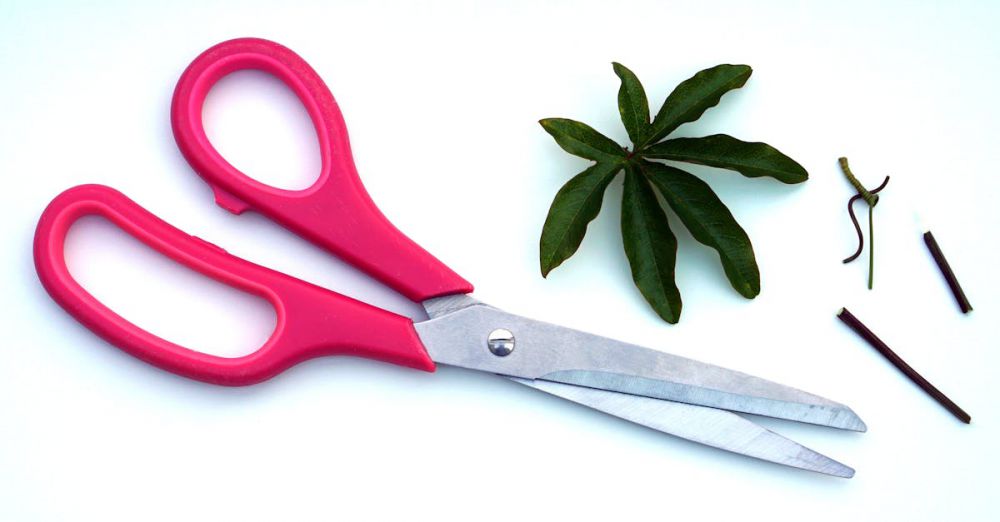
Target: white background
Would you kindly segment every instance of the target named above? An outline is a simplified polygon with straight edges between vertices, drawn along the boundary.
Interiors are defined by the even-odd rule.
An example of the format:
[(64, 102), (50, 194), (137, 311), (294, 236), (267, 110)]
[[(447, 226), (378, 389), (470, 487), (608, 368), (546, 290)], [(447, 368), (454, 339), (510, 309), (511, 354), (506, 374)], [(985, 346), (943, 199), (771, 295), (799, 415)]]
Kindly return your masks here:
[[(320, 2), (291, 6), (261, 2), (67, 3), (0, 2), (0, 175), (3, 181), (0, 377), (0, 521), (63, 520), (653, 519), (994, 520), (998, 456), (997, 225), (1000, 54), (998, 5), (987, 2), (724, 2), (417, 2)], [(864, 435), (761, 419), (762, 423), (858, 469), (852, 481), (825, 477), (708, 449), (582, 409), (494, 377), (446, 368), (432, 375), (350, 358), (310, 361), (262, 385), (234, 390), (188, 381), (147, 366), (101, 341), (53, 304), (36, 280), (29, 251), (35, 222), (47, 202), (65, 188), (90, 181), (114, 186), (170, 223), (257, 262), (420, 320), (421, 309), (258, 215), (232, 216), (214, 205), (209, 190), (180, 157), (169, 130), (168, 109), (174, 82), (191, 59), (214, 43), (237, 36), (271, 37), (301, 54), (327, 81), (347, 119), (358, 169), (375, 202), (402, 230), (477, 285), (476, 297), (512, 311), (705, 360), (807, 389), (851, 405), (871, 427)], [(621, 142), (612, 59), (631, 67), (645, 83), (654, 111), (673, 86), (702, 68), (725, 62), (751, 64), (755, 72), (749, 83), (678, 135), (727, 134), (771, 143), (806, 166), (812, 179), (797, 187), (706, 168), (692, 169), (711, 184), (751, 235), (760, 264), (763, 292), (749, 302), (730, 289), (715, 255), (679, 227), (678, 283), (685, 301), (680, 325), (659, 322), (631, 283), (618, 228), (620, 181), (613, 185), (578, 254), (544, 280), (539, 276), (537, 237), (556, 189), (588, 163), (562, 152), (535, 122), (550, 115), (580, 119)], [(266, 338), (274, 321), (268, 305), (179, 268), (98, 219), (86, 219), (72, 230), (67, 251), (72, 271), (92, 292), (137, 323), (168, 338), (220, 354), (246, 354)], [(293, 95), (265, 74), (241, 73), (220, 82), (205, 107), (208, 132), (224, 155), (259, 179), (287, 187), (307, 187), (319, 168), (312, 128)], [(876, 213), (876, 290), (865, 289), (866, 263), (840, 264), (856, 245), (843, 206), (852, 192), (836, 166), (843, 154), (868, 186), (894, 176)], [(971, 427), (958, 423), (834, 318), (845, 305), (974, 417)], [(917, 201), (977, 309), (962, 317), (925, 249), (911, 213)]]

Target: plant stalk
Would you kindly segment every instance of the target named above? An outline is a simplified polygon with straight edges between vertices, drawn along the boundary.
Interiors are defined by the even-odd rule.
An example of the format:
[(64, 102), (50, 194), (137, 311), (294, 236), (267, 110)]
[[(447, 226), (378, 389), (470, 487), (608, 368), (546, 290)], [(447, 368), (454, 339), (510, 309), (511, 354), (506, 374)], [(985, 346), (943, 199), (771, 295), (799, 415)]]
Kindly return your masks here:
[(864, 240), (860, 227), (853, 211), (853, 202), (860, 198), (864, 200), (869, 206), (869, 266), (868, 289), (873, 290), (874, 268), (874, 239), (873, 210), (879, 199), (878, 192), (882, 190), (889, 181), (888, 175), (879, 187), (870, 191), (864, 187), (851, 171), (846, 157), (841, 157), (838, 161), (845, 176), (849, 182), (856, 190), (857, 194), (848, 201), (848, 211), (858, 236), (859, 242), (857, 250), (854, 254), (843, 260), (844, 264), (852, 261), (858, 257), (862, 252)]
[(851, 184), (871, 208), (878, 202), (878, 196), (873, 192), (867, 190), (853, 174), (850, 168), (846, 157), (842, 157), (838, 160), (845, 176)]
[(869, 206), (869, 266), (868, 289), (872, 291), (873, 287), (874, 261), (874, 238), (873, 215), (874, 205)]

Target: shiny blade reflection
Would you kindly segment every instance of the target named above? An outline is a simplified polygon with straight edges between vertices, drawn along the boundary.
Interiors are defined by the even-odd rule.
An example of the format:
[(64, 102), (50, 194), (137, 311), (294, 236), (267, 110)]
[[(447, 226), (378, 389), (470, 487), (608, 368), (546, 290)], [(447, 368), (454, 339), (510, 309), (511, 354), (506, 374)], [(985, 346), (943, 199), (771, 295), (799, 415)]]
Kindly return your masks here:
[[(507, 313), (462, 295), (430, 300), (423, 303), (432, 319), (414, 325), (432, 359), (440, 363), (525, 379), (549, 381), (784, 419), (864, 432), (867, 427), (848, 406), (803, 391), (722, 367)], [(506, 357), (498, 357), (486, 350), (486, 340), (490, 332), (500, 328), (513, 332), (517, 347)]]
[(851, 478), (855, 472), (849, 467), (779, 435), (735, 414), (717, 409), (547, 381), (510, 378), (516, 382), (571, 401), (671, 435), (709, 446), (775, 463), (843, 478)]

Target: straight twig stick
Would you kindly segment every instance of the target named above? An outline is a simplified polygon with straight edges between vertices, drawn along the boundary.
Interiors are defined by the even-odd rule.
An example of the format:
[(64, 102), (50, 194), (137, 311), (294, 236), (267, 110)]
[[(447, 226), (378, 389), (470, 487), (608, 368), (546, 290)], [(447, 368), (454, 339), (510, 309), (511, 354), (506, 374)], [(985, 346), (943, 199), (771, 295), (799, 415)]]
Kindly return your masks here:
[(837, 317), (866, 341), (905, 375), (957, 418), (967, 424), (971, 423), (971, 416), (963, 410), (904, 361), (858, 319), (845, 308), (842, 308)]
[(924, 241), (934, 260), (939, 268), (954, 296), (962, 313), (967, 313), (972, 310), (971, 305), (959, 283), (949, 264), (945, 258), (932, 233), (928, 230), (923, 236)]

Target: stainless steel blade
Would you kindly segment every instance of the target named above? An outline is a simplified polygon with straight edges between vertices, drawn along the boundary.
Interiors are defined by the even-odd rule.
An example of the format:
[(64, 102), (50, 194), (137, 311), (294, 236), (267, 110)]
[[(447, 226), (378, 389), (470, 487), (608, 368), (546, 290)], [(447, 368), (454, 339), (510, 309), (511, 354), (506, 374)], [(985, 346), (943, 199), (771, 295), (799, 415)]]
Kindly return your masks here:
[(659, 431), (701, 444), (783, 465), (850, 479), (855, 473), (853, 469), (845, 465), (764, 428), (733, 413), (711, 408), (547, 381), (519, 379), (511, 377), (513, 381)]
[[(543, 380), (784, 419), (858, 431), (866, 431), (864, 422), (847, 406), (803, 391), (729, 369), (507, 313), (465, 296), (453, 296), (425, 301), (424, 305), (432, 319), (415, 324), (418, 333), (433, 360), (439, 363), (532, 380)], [(514, 336), (514, 350), (505, 356), (494, 355), (487, 346), (489, 335), (499, 330), (506, 330)]]

